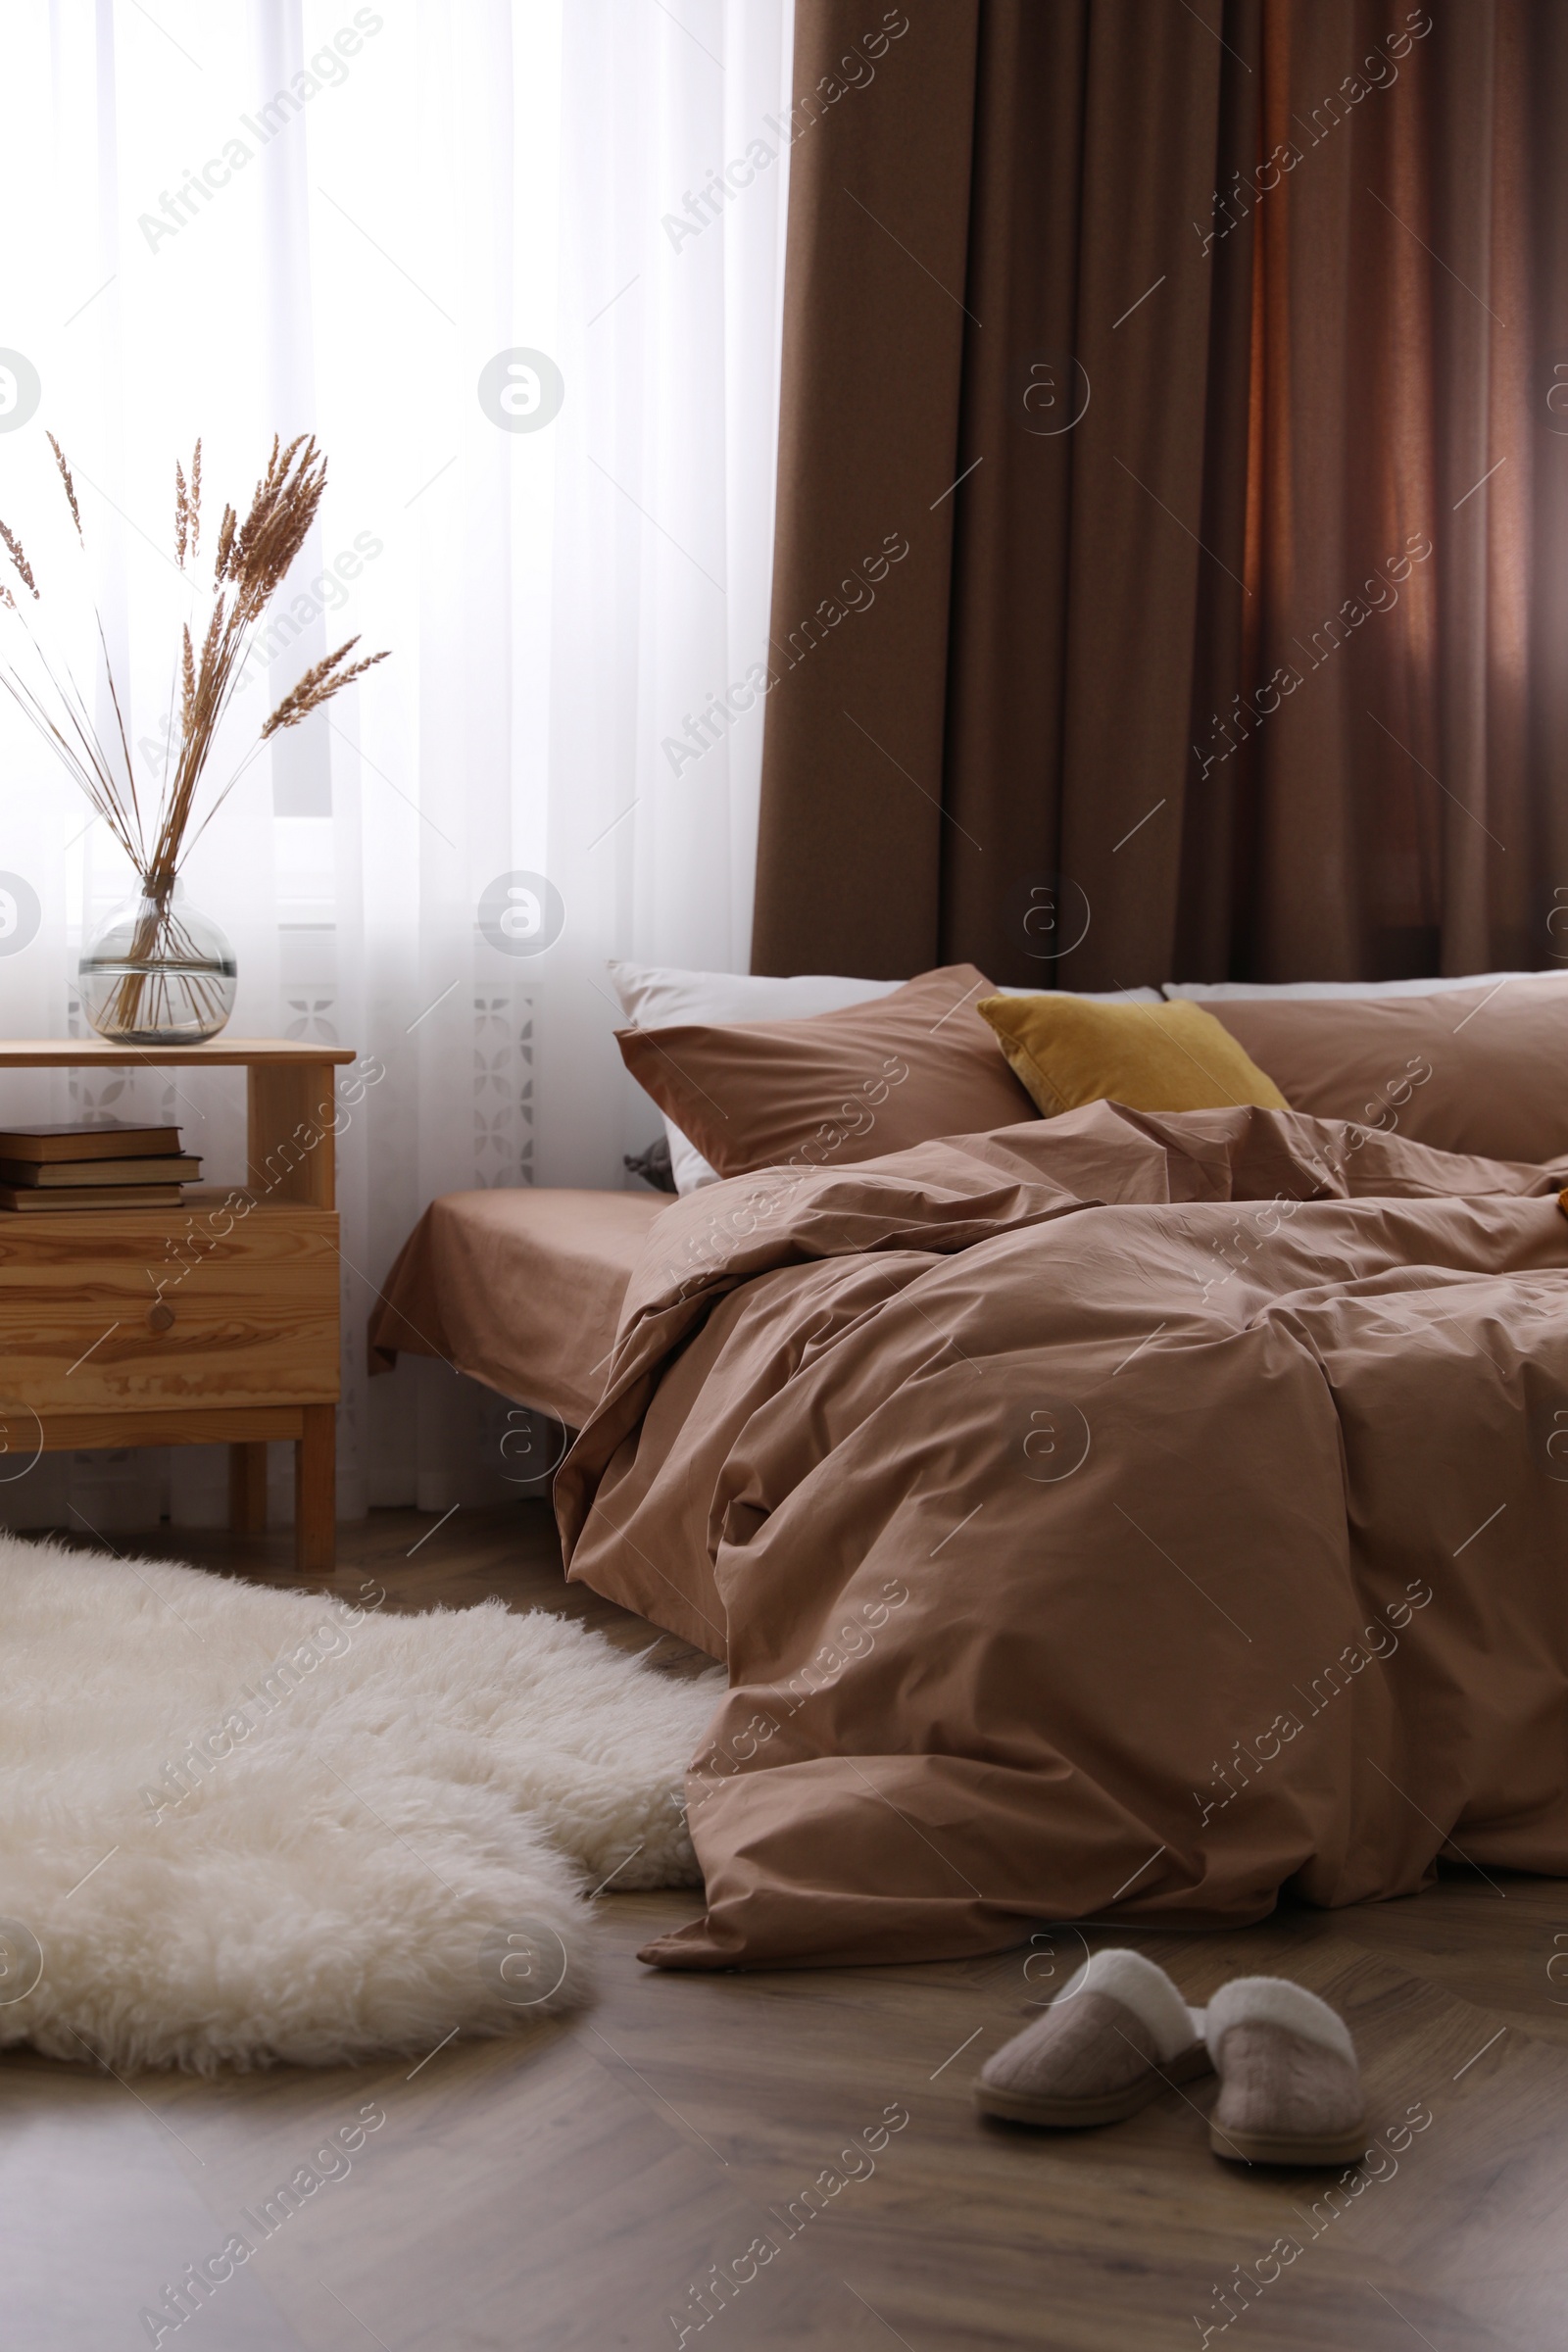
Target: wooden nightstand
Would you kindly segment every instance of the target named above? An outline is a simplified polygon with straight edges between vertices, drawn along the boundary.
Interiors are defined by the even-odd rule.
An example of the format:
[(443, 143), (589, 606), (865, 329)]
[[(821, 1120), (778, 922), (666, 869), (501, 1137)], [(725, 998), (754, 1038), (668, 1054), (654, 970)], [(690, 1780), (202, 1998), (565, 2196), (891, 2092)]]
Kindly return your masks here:
[(211, 1066), (245, 1068), (248, 1092), (248, 1184), (237, 1191), (192, 1189), (181, 1208), (0, 1213), (0, 1417), (6, 1453), (144, 1445), (229, 1444), (231, 1526), (256, 1531), (266, 1524), (266, 1443), (292, 1439), (296, 1449), (296, 1564), (303, 1573), (330, 1570), (335, 1550), (335, 1411), (339, 1391), (339, 1249), (334, 1198), (335, 1066), (355, 1060), (354, 1052), (280, 1041), (217, 1039), (206, 1045), (156, 1051), (88, 1040), (0, 1041), (0, 1069)]

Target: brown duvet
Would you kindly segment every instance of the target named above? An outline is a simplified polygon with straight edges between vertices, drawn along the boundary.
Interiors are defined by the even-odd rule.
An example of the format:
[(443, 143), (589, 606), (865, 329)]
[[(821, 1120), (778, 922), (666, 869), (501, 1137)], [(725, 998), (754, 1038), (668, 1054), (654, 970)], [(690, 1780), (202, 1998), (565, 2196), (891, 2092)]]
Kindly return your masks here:
[(661, 1217), (630, 1284), (608, 1386), (557, 1484), (570, 1572), (726, 1657), (732, 1682), (687, 1783), (708, 1914), (644, 1954), (668, 1968), (917, 1959), (1003, 1947), (1044, 1920), (1252, 1921), (1287, 1888), (1325, 1906), (1416, 1890), (1444, 1853), (1478, 1865), (1568, 1874), (1568, 1227), (1554, 1197), (1567, 1172), (1462, 1158), (1301, 1114), (1245, 1110), (1145, 1116), (1102, 1102), (1059, 1118), (919, 1147), (841, 1171), (762, 1173), (686, 1198)]

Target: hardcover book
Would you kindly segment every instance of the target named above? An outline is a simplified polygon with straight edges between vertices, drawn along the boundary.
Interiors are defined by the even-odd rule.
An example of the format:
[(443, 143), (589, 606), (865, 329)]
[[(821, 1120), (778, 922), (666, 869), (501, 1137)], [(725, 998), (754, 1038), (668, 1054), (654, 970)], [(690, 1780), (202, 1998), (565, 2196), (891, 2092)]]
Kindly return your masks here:
[(70, 1209), (98, 1209), (137, 1207), (178, 1207), (183, 1197), (176, 1184), (151, 1184), (111, 1187), (97, 1185), (51, 1189), (36, 1187), (21, 1188), (0, 1184), (0, 1210), (37, 1212)]
[(182, 1184), (196, 1181), (200, 1176), (201, 1157), (189, 1154), (150, 1155), (110, 1159), (75, 1159), (36, 1162), (0, 1156), (0, 1182), (10, 1186), (48, 1189), (76, 1186), (101, 1188), (172, 1183)]
[(177, 1126), (141, 1126), (125, 1122), (96, 1121), (89, 1123), (36, 1124), (0, 1129), (0, 1158), (40, 1163), (64, 1160), (107, 1159), (175, 1154), (180, 1152), (180, 1135)]

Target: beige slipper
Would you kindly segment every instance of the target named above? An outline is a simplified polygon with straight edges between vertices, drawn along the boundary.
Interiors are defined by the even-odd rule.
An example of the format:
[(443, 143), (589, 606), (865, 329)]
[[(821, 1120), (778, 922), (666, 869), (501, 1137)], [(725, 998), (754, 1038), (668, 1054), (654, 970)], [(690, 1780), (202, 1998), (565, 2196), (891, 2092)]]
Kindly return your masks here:
[(1115, 1949), (1094, 1953), (1038, 2019), (1009, 2041), (984, 2067), (974, 2088), (978, 2107), (990, 2117), (1048, 2128), (1081, 2128), (1123, 2120), (1170, 2087), (1210, 2072), (1211, 2061), (1203, 2036), (1203, 2013), (1190, 2010), (1167, 1974), (1135, 1950)]
[(1261, 1976), (1234, 1980), (1215, 1996), (1206, 2012), (1205, 2039), (1222, 2087), (1210, 2117), (1210, 2145), (1215, 2155), (1235, 2161), (1284, 2165), (1340, 2165), (1357, 2162), (1368, 2146), (1364, 2102), (1353, 2042), (1341, 2017), (1316, 1995), (1292, 1981)]

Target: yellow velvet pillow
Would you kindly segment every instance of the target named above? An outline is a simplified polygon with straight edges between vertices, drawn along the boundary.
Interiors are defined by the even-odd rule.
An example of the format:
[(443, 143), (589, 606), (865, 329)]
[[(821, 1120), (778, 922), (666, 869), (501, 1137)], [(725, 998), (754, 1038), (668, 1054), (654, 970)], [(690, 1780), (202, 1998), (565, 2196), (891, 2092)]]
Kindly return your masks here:
[(1285, 1097), (1217, 1019), (1192, 1003), (1177, 1001), (1158, 1004), (1104, 1003), (1055, 992), (1020, 997), (994, 995), (979, 1001), (977, 1009), (996, 1033), (1012, 1071), (1047, 1117), (1104, 1098), (1146, 1111), (1175, 1111), (1248, 1104), (1275, 1109), (1290, 1108)]

